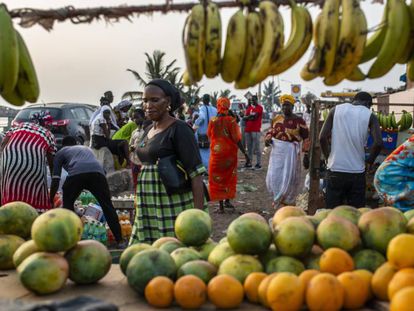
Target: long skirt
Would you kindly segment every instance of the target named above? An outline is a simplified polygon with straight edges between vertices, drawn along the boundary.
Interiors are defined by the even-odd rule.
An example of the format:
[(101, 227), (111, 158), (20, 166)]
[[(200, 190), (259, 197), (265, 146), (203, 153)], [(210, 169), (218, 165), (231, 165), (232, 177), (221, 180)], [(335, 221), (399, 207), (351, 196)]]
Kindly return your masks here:
[(157, 165), (143, 165), (140, 173), (138, 177), (138, 181), (135, 204), (136, 208), (136, 214), (129, 245), (137, 243), (147, 243), (151, 244), (159, 238), (168, 236), (175, 237), (174, 228), (174, 224), (178, 214), (187, 209), (194, 208), (194, 200), (192, 191), (180, 194), (168, 195), (158, 173)]
[(299, 192), (300, 184), (301, 165), (300, 164), (300, 150), (299, 143), (295, 142), (288, 142), (272, 139), (272, 148), (269, 159), (269, 164), (266, 179), (267, 190), (272, 194), (275, 208), (279, 208), (281, 204), (294, 205), (297, 196)]
[(39, 145), (28, 143), (22, 143), (15, 141), (7, 144), (0, 158), (0, 179), (1, 205), (15, 201), (22, 201), (29, 204), (38, 210), (51, 208), (51, 204), (48, 192), (47, 179), (47, 170), (46, 155), (44, 149)]

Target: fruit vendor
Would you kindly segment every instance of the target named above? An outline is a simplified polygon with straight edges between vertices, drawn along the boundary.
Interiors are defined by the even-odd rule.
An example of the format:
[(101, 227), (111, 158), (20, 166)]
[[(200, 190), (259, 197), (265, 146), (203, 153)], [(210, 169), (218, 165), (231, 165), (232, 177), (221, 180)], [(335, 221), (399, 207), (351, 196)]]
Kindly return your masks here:
[(377, 170), (374, 179), (374, 185), (379, 195), (387, 205), (393, 206), (405, 212), (414, 208), (414, 177), (413, 173), (414, 165), (414, 134), (406, 141), (392, 152), (383, 162)]
[(218, 213), (224, 213), (224, 207), (235, 209), (229, 200), (235, 198), (236, 192), (237, 176), (238, 148), (245, 156), (246, 162), (250, 161), (244, 147), (241, 142), (241, 133), (236, 118), (229, 114), (230, 102), (228, 98), (220, 97), (217, 101), (217, 105), (218, 113), (216, 117), (212, 118), (209, 124), (207, 133), (211, 142), (211, 153), (209, 167), (209, 192), (211, 201), (219, 201)]
[(51, 208), (47, 185), (47, 172), (46, 165), (49, 165), (50, 171), (52, 171), (53, 157), (57, 149), (54, 135), (47, 128), (52, 121), (51, 114), (47, 113), (35, 113), (30, 118), (31, 122), (24, 122), (12, 127), (5, 135), (0, 148), (0, 181), (1, 205), (15, 201), (22, 201), (29, 204), (38, 210), (46, 210)]
[[(206, 172), (202, 163), (193, 131), (186, 123), (173, 117), (170, 113), (175, 111), (182, 103), (178, 89), (165, 80), (155, 79), (148, 83), (144, 90), (143, 102), (146, 115), (154, 123), (147, 128), (141, 141), (135, 151), (142, 163), (141, 171), (138, 177), (138, 182), (136, 194), (136, 217), (129, 245), (140, 242), (151, 243), (163, 236), (174, 236), (174, 223), (178, 214), (184, 210), (193, 208), (206, 209), (203, 198), (203, 187), (202, 174)], [(175, 156), (191, 181), (188, 187), (182, 189), (180, 193), (167, 193), (166, 186), (161, 179), (158, 166), (159, 160)]]
[(202, 98), (202, 104), (199, 109), (199, 114), (197, 119), (195, 120), (193, 128), (195, 130), (198, 143), (200, 155), (204, 166), (208, 170), (209, 161), (210, 155), (210, 143), (208, 139), (207, 132), (209, 122), (212, 118), (216, 116), (217, 112), (216, 108), (210, 105), (210, 95), (204, 94)]
[(300, 189), (301, 177), (301, 167), (300, 142), (308, 138), (309, 132), (305, 122), (301, 117), (293, 113), (294, 105), (296, 101), (292, 95), (285, 94), (279, 97), (282, 105), (282, 114), (275, 117), (272, 121), (272, 125), (270, 129), (266, 134), (265, 139), (266, 146), (273, 146), (269, 158), (269, 164), (266, 179), (267, 190), (272, 194), (274, 207), (278, 208), (282, 205), (295, 205), (296, 197)]
[[(326, 208), (333, 208), (343, 204), (347, 204), (357, 208), (364, 207), (366, 203), (365, 191), (366, 187), (365, 172), (371, 168), (382, 147), (382, 140), (380, 127), (377, 117), (371, 112), (372, 98), (370, 94), (366, 92), (358, 92), (354, 97), (352, 103), (346, 103), (338, 105), (331, 109), (320, 133), (320, 143), (323, 154), (328, 161), (327, 185), (326, 192)], [(368, 135), (369, 130), (374, 141), (367, 159), (365, 159), (365, 147)], [(328, 143), (329, 137), (331, 137), (331, 145)]]
[(106, 220), (117, 242), (121, 244), (122, 240), (121, 228), (119, 223), (117, 214), (112, 204), (110, 192), (103, 168), (94, 155), (91, 149), (86, 146), (78, 145), (75, 137), (69, 136), (65, 136), (62, 141), (63, 148), (57, 152), (53, 162), (53, 169), (52, 182), (50, 192), (50, 200), (53, 204), (54, 198), (57, 191), (61, 175), (62, 167), (66, 170), (68, 175), (63, 186), (63, 207), (70, 210), (74, 211), (74, 203), (83, 190), (89, 190), (97, 200), (102, 209)]

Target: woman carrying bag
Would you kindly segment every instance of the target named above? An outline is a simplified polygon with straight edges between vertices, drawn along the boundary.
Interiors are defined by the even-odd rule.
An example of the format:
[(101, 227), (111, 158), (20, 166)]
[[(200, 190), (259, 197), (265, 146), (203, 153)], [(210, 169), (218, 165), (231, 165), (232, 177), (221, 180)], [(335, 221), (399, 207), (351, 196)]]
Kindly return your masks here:
[[(145, 87), (143, 99), (146, 116), (154, 122), (146, 130), (141, 141), (135, 151), (142, 163), (142, 167), (137, 181), (136, 202), (137, 210), (131, 238), (128, 244), (141, 243), (151, 243), (161, 237), (168, 236), (174, 236), (174, 222), (179, 213), (187, 209), (194, 208), (208, 210), (204, 200), (204, 191), (202, 177), (205, 170), (200, 157), (193, 131), (186, 123), (173, 117), (172, 113), (181, 105), (180, 95), (178, 90), (166, 80), (156, 79), (148, 83)], [(170, 179), (174, 181), (179, 176), (186, 179), (185, 185), (170, 184)]]

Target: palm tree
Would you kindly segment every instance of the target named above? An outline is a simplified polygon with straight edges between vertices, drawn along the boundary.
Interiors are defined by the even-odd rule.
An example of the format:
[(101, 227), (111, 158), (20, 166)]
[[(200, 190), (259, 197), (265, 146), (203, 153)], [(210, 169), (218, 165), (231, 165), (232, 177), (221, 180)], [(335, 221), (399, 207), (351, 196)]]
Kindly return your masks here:
[(278, 106), (280, 106), (279, 100), (278, 96), (281, 92), (278, 86), (275, 85), (274, 81), (270, 81), (264, 85), (263, 91), (263, 95), (262, 97), (263, 103), (265, 110), (270, 112), (273, 111), (273, 105), (275, 104)]
[(236, 95), (232, 94), (231, 95), (231, 91), (230, 89), (226, 89), (224, 90), (220, 90), (220, 94), (219, 97), (226, 97), (230, 100), (236, 98)]
[(214, 92), (210, 94), (211, 102), (212, 106), (217, 107), (217, 101), (219, 97), (219, 92), (215, 91)]
[[(138, 81), (141, 87), (146, 85), (150, 80), (154, 79), (159, 78), (167, 80), (177, 87), (181, 90), (183, 88), (182, 81), (182, 75), (180, 75), (181, 67), (175, 67), (176, 59), (175, 59), (167, 64), (165, 64), (165, 59), (166, 53), (159, 50), (155, 50), (151, 55), (146, 52), (145, 73), (141, 74), (134, 70), (128, 68), (127, 71), (131, 72)], [(140, 100), (143, 92), (130, 91), (123, 94), (122, 97), (124, 99), (136, 100)]]

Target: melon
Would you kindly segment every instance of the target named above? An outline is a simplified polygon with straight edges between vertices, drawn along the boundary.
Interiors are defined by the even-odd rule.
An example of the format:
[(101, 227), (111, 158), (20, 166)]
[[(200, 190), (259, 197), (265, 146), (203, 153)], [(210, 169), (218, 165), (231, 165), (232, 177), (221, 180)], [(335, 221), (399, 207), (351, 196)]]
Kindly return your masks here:
[(177, 279), (183, 276), (188, 275), (194, 275), (198, 277), (202, 280), (207, 284), (213, 277), (217, 275), (217, 267), (208, 262), (204, 260), (193, 260), (195, 261), (191, 261), (184, 264), (178, 269), (177, 274)]
[(199, 246), (203, 244), (207, 241), (210, 236), (212, 232), (212, 221), (208, 213), (203, 211), (199, 209), (189, 209), (180, 213), (176, 219), (174, 229), (175, 227), (175, 233), (178, 239), (186, 245), (189, 246)]
[(200, 255), (196, 250), (189, 248), (182, 247), (175, 250), (171, 253), (171, 257), (172, 257), (176, 265), (177, 269), (187, 262), (201, 259)]
[(266, 266), (266, 273), (269, 274), (276, 272), (290, 272), (295, 274), (298, 275), (303, 272), (305, 268), (302, 262), (292, 257), (285, 256), (281, 256), (274, 259), (270, 260)]
[(243, 255), (237, 254), (239, 255), (234, 255), (229, 257), (222, 262), (220, 266), (218, 271), (218, 275), (223, 274), (231, 275), (237, 279), (243, 284), (245, 279), (250, 273), (255, 272), (263, 272), (263, 267), (259, 260), (254, 257), (250, 255)]
[(230, 246), (228, 242), (223, 242), (219, 244), (210, 252), (208, 259), (208, 263), (209, 262), (217, 267), (219, 267), (224, 260), (229, 257), (233, 255), (235, 255), (235, 253), (231, 247)]
[(21, 237), (14, 235), (0, 235), (0, 270), (4, 270), (16, 268), (13, 262), (13, 257), (18, 248), (25, 242)]
[(18, 267), (23, 260), (32, 254), (40, 251), (38, 247), (34, 241), (33, 240), (29, 240), (29, 241), (24, 242), (15, 252), (13, 256), (13, 262), (15, 267)]
[(5, 204), (0, 207), (0, 234), (7, 234), (16, 235), (26, 239), (30, 237), (31, 229), (34, 220), (38, 217), (38, 213), (35, 208), (28, 204), (24, 202), (17, 201)]

